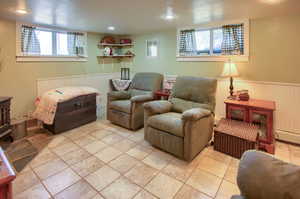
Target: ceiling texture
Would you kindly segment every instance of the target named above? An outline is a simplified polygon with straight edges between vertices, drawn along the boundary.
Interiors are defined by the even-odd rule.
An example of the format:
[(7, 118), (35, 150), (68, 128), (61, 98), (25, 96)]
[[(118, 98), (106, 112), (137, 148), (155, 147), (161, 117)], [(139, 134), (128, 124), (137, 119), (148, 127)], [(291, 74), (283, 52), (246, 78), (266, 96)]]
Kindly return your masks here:
[[(4, 18), (24, 22), (36, 24), (60, 27), (76, 30), (95, 32), (122, 34), (136, 34), (150, 32), (154, 32), (158, 30), (169, 29), (178, 27), (195, 25), (218, 21), (251, 18), (249, 19), (273, 16), (280, 16), (290, 14), (300, 14), (300, 0), (0, 0), (0, 18)], [(172, 20), (166, 20), (161, 17), (166, 14), (169, 7), (176, 18)], [(25, 9), (28, 13), (23, 15), (15, 13), (16, 9)], [(115, 31), (108, 31), (107, 26), (115, 26)]]

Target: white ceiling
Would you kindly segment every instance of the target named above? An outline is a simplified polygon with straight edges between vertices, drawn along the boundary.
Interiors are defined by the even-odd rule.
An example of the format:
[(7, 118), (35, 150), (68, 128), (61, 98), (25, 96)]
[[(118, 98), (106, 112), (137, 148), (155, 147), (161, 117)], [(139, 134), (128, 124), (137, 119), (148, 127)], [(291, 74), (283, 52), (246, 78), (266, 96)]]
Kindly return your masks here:
[[(300, 8), (300, 0), (0, 0), (0, 17), (10, 19), (31, 23), (62, 27), (70, 29), (97, 32), (108, 32), (107, 27), (111, 25), (117, 27), (113, 33), (120, 34), (132, 34), (141, 33), (173, 28), (174, 27), (186, 26), (216, 21), (246, 18), (256, 18), (270, 16), (292, 14), (299, 14)], [(170, 22), (162, 19), (161, 16), (166, 13), (167, 5), (172, 7), (177, 19)], [(30, 12), (25, 15), (16, 15), (15, 9), (25, 9)]]

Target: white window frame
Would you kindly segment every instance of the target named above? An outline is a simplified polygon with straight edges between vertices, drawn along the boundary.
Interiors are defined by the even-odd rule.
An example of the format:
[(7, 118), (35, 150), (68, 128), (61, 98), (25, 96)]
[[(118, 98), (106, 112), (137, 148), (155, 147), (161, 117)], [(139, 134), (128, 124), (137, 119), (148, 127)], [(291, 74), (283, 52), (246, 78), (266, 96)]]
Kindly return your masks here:
[[(177, 44), (176, 57), (176, 61), (183, 61), (195, 62), (197, 61), (202, 62), (200, 61), (207, 62), (209, 61), (214, 62), (224, 62), (229, 60), (230, 58), (232, 61), (239, 62), (248, 62), (249, 60), (249, 46), (250, 26), (249, 19), (243, 19), (245, 20), (240, 20), (228, 21), (216, 23), (211, 23), (199, 26), (192, 26), (180, 28), (177, 29)], [(221, 55), (213, 54), (209, 55), (187, 56), (180, 56), (179, 50), (180, 40), (180, 32), (184, 30), (193, 29), (201, 30), (216, 29), (221, 27), (225, 25), (229, 25), (232, 24), (243, 24), (244, 26), (244, 55)], [(211, 41), (211, 46), (212, 44), (212, 39)]]
[[(159, 57), (159, 40), (155, 38), (151, 39), (146, 40), (146, 50), (145, 48), (146, 57), (150, 59), (157, 58)], [(156, 41), (157, 45), (157, 56), (148, 56), (148, 42), (150, 41)]]
[[(62, 29), (60, 28), (52, 28), (44, 26), (36, 25), (25, 23), (16, 22), (16, 61), (19, 62), (86, 62), (88, 57), (87, 50), (88, 46), (87, 45), (87, 32), (78, 31)], [(22, 25), (26, 25), (31, 26), (38, 27), (42, 29), (47, 30), (61, 32), (76, 32), (84, 34), (84, 39), (86, 44), (84, 49), (85, 55), (81, 56), (50, 56), (36, 55), (38, 56), (32, 55), (23, 55), (21, 51), (21, 31)]]

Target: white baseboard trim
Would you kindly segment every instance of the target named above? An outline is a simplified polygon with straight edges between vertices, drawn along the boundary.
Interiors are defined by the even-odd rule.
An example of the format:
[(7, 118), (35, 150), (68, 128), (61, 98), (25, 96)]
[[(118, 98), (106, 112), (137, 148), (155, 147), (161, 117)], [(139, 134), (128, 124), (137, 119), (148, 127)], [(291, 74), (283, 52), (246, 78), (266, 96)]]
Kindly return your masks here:
[(297, 134), (290, 132), (283, 131), (279, 130), (276, 130), (276, 134), (275, 137), (276, 139), (285, 141), (297, 144), (300, 144), (300, 135), (298, 134)]

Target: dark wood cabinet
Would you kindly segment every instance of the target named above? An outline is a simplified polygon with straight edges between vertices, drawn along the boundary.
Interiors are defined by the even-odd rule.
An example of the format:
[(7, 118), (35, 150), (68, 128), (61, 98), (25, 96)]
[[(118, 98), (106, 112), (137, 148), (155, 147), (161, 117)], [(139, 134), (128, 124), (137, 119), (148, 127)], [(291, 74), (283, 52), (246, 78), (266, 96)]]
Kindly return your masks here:
[(0, 138), (6, 136), (10, 134), (12, 130), (11, 129), (10, 109), (11, 99), (13, 98), (9, 97), (0, 97)]
[(259, 126), (259, 148), (264, 150), (269, 153), (274, 154), (275, 150), (274, 141), (274, 133), (273, 114), (276, 108), (275, 102), (273, 101), (250, 99), (249, 101), (245, 101), (231, 100), (225, 100), (226, 108), (226, 118), (236, 120), (242, 121), (255, 124)]

